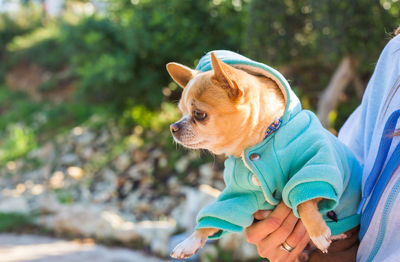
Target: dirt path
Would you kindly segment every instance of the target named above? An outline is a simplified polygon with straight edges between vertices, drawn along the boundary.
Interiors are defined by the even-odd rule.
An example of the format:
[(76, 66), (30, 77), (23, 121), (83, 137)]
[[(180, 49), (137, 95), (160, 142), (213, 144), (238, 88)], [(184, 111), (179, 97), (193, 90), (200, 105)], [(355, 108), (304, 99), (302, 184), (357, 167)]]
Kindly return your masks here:
[(30, 235), (0, 234), (0, 262), (14, 262), (21, 261), (44, 262), (73, 262), (77, 261), (114, 262), (168, 262), (168, 261), (152, 257), (140, 252), (122, 248), (112, 248), (99, 245), (92, 243), (84, 243), (76, 241), (72, 241), (40, 236)]

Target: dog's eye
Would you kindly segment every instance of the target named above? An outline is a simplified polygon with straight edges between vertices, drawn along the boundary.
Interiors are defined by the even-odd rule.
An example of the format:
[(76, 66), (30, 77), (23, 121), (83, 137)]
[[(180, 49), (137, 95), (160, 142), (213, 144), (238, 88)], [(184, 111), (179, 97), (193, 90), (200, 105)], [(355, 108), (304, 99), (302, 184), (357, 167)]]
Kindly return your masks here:
[(196, 109), (193, 113), (194, 118), (198, 121), (203, 121), (207, 116), (207, 114), (203, 112), (199, 111), (196, 111)]

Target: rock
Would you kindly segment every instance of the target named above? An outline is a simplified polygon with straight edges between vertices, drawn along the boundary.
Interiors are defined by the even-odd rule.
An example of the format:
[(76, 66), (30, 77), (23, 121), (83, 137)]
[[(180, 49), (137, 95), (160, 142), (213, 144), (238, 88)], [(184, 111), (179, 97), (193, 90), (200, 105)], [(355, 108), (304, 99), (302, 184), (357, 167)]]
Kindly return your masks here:
[(214, 175), (214, 171), (213, 164), (211, 163), (206, 163), (208, 164), (204, 164), (199, 167), (200, 179), (200, 183), (203, 184), (212, 184), (212, 180)]
[(59, 189), (63, 187), (64, 183), (64, 179), (65, 177), (64, 173), (60, 171), (55, 171), (57, 172), (54, 172), (49, 181), (51, 188), (55, 189)]
[(218, 180), (214, 182), (213, 185), (217, 190), (223, 191), (226, 187), (225, 183), (222, 181)]
[[(114, 139), (121, 136), (117, 128), (104, 124), (103, 127), (95, 132), (84, 126), (78, 127), (69, 133), (57, 136), (54, 142), (47, 144), (43, 147), (30, 153), (28, 158), (12, 161), (0, 168), (0, 184), (4, 187), (1, 191), (3, 198), (0, 197), (0, 211), (29, 213), (34, 210), (39, 215), (37, 223), (65, 235), (92, 237), (109, 241), (118, 240), (128, 245), (135, 241), (145, 241), (153, 252), (167, 256), (169, 237), (176, 231), (177, 223), (180, 228), (191, 232), (195, 224), (195, 218), (201, 208), (213, 201), (218, 194), (217, 190), (203, 185), (197, 189), (185, 187), (179, 178), (170, 174), (168, 152), (162, 152), (163, 148), (155, 148), (153, 144), (144, 145), (137, 133), (130, 138), (125, 150), (113, 160), (110, 157), (115, 143), (119, 140)], [(201, 183), (210, 183), (222, 190), (222, 185), (215, 166), (211, 163), (200, 166), (199, 170), (191, 170), (189, 164), (199, 157), (199, 152), (191, 151), (181, 157), (174, 167), (184, 178), (185, 184), (197, 185)], [(210, 257), (214, 257), (215, 248), (209, 248)], [(62, 204), (59, 200), (65, 203), (75, 202), (69, 205)], [(14, 198), (21, 194), (23, 198)], [(153, 138), (158, 133), (152, 133)]]
[(41, 194), (38, 198), (37, 196), (35, 210), (42, 214), (56, 213), (61, 209), (61, 205), (58, 200), (55, 194), (53, 193), (48, 192)]
[(17, 197), (18, 196), (19, 196), (23, 194), (26, 190), (26, 186), (23, 184), (21, 183), (17, 185), (14, 191)]
[(1, 198), (0, 201), (0, 212), (3, 213), (14, 213), (29, 214), (30, 210), (30, 208), (25, 198), (21, 196), (17, 197), (9, 197)]
[(92, 200), (92, 193), (91, 193), (89, 188), (88, 187), (85, 183), (81, 183), (79, 186), (79, 199), (80, 201), (85, 203), (93, 201)]
[(60, 210), (54, 217), (52, 224), (54, 231), (61, 233), (66, 233), (74, 235), (87, 237), (92, 236), (101, 239), (114, 239), (117, 231), (123, 225), (124, 221), (119, 215), (114, 212), (104, 210), (97, 206), (91, 205), (75, 204), (73, 205), (63, 206)]
[(168, 179), (167, 184), (170, 194), (173, 195), (180, 193), (181, 189), (181, 184), (179, 180), (176, 176), (172, 176), (172, 177)]
[(95, 134), (89, 131), (83, 130), (81, 134), (78, 134), (75, 138), (76, 144), (80, 147), (84, 147), (89, 145), (93, 142), (95, 138)]
[(158, 164), (158, 166), (162, 169), (167, 167), (168, 165), (168, 161), (166, 157), (165, 156), (161, 156), (159, 159)]
[(176, 229), (176, 224), (174, 220), (167, 220), (165, 221), (143, 221), (136, 224), (136, 230), (141, 236), (147, 244), (150, 244), (151, 251), (155, 253), (166, 257), (169, 253), (169, 249), (168, 245), (169, 239), (171, 235)]
[(127, 212), (133, 212), (139, 206), (140, 202), (140, 193), (136, 191), (134, 191), (125, 198), (122, 203), (122, 209)]
[(48, 163), (44, 165), (40, 168), (39, 172), (40, 174), (40, 178), (41, 178), (46, 180), (50, 178), (51, 170), (51, 165)]
[(48, 179), (50, 177), (49, 170), (50, 172), (50, 167), (47, 165), (45, 165), (38, 169), (30, 171), (27, 172), (22, 174), (25, 180), (28, 179), (42, 184), (44, 179)]
[(128, 244), (129, 244), (134, 241), (141, 239), (141, 237), (139, 233), (136, 230), (135, 224), (131, 222), (125, 222), (117, 229), (115, 235), (115, 239), (123, 243)]
[(256, 247), (246, 241), (245, 233), (241, 232), (240, 234), (236, 233), (228, 234), (224, 236), (218, 241), (218, 245), (225, 251), (230, 252), (233, 256), (235, 260), (244, 261), (259, 258)]
[(54, 231), (55, 226), (54, 219), (54, 215), (44, 215), (37, 217), (34, 222), (37, 224), (37, 225), (50, 230), (51, 229), (53, 229)]
[(107, 130), (105, 129), (104, 128), (101, 132), (100, 136), (95, 140), (95, 144), (98, 146), (104, 145), (105, 144), (110, 140), (110, 136)]
[(67, 171), (68, 175), (75, 179), (76, 180), (78, 180), (82, 178), (84, 174), (84, 172), (82, 168), (75, 166), (72, 166), (68, 167)]
[(131, 158), (128, 154), (124, 153), (124, 154), (119, 155), (115, 161), (115, 167), (121, 172), (125, 170), (130, 166), (131, 162)]
[(47, 143), (42, 147), (34, 150), (29, 153), (28, 156), (30, 158), (34, 158), (38, 159), (42, 162), (49, 162), (53, 161), (55, 156), (55, 152), (53, 144), (49, 143)]
[(137, 191), (134, 191), (126, 197), (123, 201), (121, 205), (123, 211), (131, 214), (132, 213), (141, 218), (142, 218), (144, 214), (153, 210), (154, 210), (153, 204), (150, 200), (150, 196), (149, 195), (145, 195), (140, 192), (136, 190)]
[(62, 165), (66, 165), (70, 166), (71, 165), (75, 165), (79, 164), (79, 158), (76, 154), (70, 153), (62, 156), (61, 157), (59, 161)]
[(163, 153), (162, 152), (160, 149), (155, 149), (151, 151), (150, 154), (151, 158), (155, 159), (161, 157)]
[(33, 195), (39, 195), (43, 193), (45, 189), (45, 187), (41, 184), (37, 184), (33, 185), (30, 189), (30, 193)]
[(66, 233), (77, 236), (94, 237), (98, 239), (112, 239), (121, 241), (127, 243), (142, 238), (146, 243), (150, 245), (151, 250), (156, 253), (165, 256), (168, 254), (168, 242), (170, 235), (176, 230), (176, 224), (173, 220), (159, 221), (143, 221), (137, 224), (125, 221), (120, 215), (114, 212), (105, 210), (99, 207), (93, 206), (87, 206), (79, 204), (69, 206), (65, 206), (53, 217), (48, 216), (38, 220), (38, 224), (50, 226), (57, 232), (62, 233)]
[(175, 169), (178, 173), (182, 173), (185, 172), (189, 165), (190, 161), (191, 160), (187, 157), (183, 157), (179, 159), (175, 164)]
[(124, 220), (117, 214), (113, 212), (109, 211), (102, 211), (100, 215), (100, 216), (95, 223), (94, 222), (95, 226), (94, 236), (99, 239), (113, 239), (116, 237), (116, 233), (120, 227), (124, 224)]
[(0, 170), (0, 174), (2, 174), (6, 172), (8, 173), (9, 172), (13, 174), (15, 174), (20, 171), (23, 166), (23, 162), (20, 158), (20, 160), (12, 161), (7, 162), (6, 166), (2, 169), (4, 170)]
[(45, 164), (34, 170), (26, 168), (26, 169), (30, 170), (30, 171), (23, 173), (19, 173), (22, 174), (23, 179), (30, 179), (39, 183), (43, 183), (45, 181), (50, 178), (51, 172), (51, 168), (49, 164)]
[(60, 233), (66, 233), (77, 236), (84, 236), (86, 237), (93, 236), (95, 231), (95, 225), (100, 216), (101, 211), (93, 207), (89, 207), (81, 205), (73, 205), (69, 206), (64, 206), (54, 217), (52, 222), (53, 230)]
[(149, 175), (153, 172), (154, 168), (152, 164), (152, 163), (147, 162), (144, 162), (137, 164), (128, 169), (127, 173), (129, 177), (134, 178), (132, 179), (138, 180), (142, 178), (144, 176)]
[(199, 252), (201, 262), (212, 262), (217, 261), (218, 257), (218, 250), (216, 245), (214, 244), (207, 243), (201, 251), (202, 252)]
[(132, 190), (133, 189), (133, 185), (131, 181), (127, 180), (126, 180), (122, 182), (122, 185), (120, 193), (123, 195), (121, 196), (125, 196), (129, 195), (129, 194)]
[(175, 204), (175, 200), (168, 196), (165, 196), (154, 200), (151, 204), (152, 204), (152, 208), (151, 210), (156, 217), (157, 217), (168, 214), (172, 208)]
[(207, 205), (212, 203), (216, 198), (219, 192), (219, 191), (210, 187), (211, 186), (201, 185), (198, 190), (189, 187), (185, 187), (182, 191), (186, 194), (186, 200), (176, 208), (172, 211), (172, 215), (175, 220), (180, 228), (183, 228), (188, 231), (192, 231), (195, 226), (196, 222), (196, 217), (198, 213), (201, 209)]
[(81, 157), (86, 160), (90, 160), (94, 157), (95, 153), (94, 149), (91, 147), (85, 147), (83, 148), (78, 148), (77, 150), (77, 154)]
[(148, 156), (148, 152), (144, 150), (137, 150), (133, 151), (133, 158), (136, 163), (140, 163), (145, 161), (146, 160)]
[(190, 184), (197, 184), (199, 182), (198, 179), (198, 175), (194, 172), (193, 171), (191, 172), (185, 176), (184, 180), (186, 180), (184, 181)]
[(113, 139), (114, 140), (118, 140), (122, 137), (121, 136), (120, 130), (117, 127), (116, 122), (115, 124), (114, 122), (110, 124), (108, 128), (109, 128), (109, 132), (111, 135)]
[(94, 200), (97, 202), (104, 202), (109, 200), (117, 194), (118, 180), (118, 179), (114, 171), (109, 168), (105, 168), (102, 172), (102, 181), (95, 184)]

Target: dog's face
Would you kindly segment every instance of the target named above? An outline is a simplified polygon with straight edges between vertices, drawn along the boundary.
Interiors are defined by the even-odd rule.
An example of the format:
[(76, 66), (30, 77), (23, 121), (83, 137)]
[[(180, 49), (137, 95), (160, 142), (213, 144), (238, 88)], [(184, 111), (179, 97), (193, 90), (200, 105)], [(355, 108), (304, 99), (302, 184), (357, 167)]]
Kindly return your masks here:
[(184, 88), (179, 106), (183, 116), (180, 120), (170, 126), (171, 132), (175, 141), (189, 148), (198, 149), (207, 149), (216, 154), (229, 153), (232, 147), (235, 143), (234, 139), (238, 137), (249, 117), (249, 111), (246, 105), (244, 92), (249, 82), (245, 72), (234, 68), (222, 62), (212, 52), (212, 64), (213, 70), (206, 72), (199, 72), (182, 65), (175, 63), (168, 63), (167, 69), (172, 78), (182, 87)]

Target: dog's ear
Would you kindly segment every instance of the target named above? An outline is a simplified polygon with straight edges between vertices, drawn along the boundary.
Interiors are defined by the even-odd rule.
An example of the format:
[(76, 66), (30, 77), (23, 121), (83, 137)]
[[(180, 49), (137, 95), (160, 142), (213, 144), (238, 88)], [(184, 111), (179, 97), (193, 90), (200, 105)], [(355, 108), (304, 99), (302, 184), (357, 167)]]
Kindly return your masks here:
[(197, 72), (194, 70), (186, 66), (182, 65), (178, 63), (171, 62), (166, 65), (167, 70), (169, 74), (177, 84), (184, 88), (191, 79), (195, 76)]
[(220, 85), (228, 91), (229, 96), (236, 98), (242, 97), (244, 93), (243, 89), (239, 87), (236, 81), (232, 77), (235, 72), (236, 69), (218, 59), (216, 55), (212, 51), (211, 56), (212, 67), (214, 71), (214, 74), (212, 78), (217, 81)]

